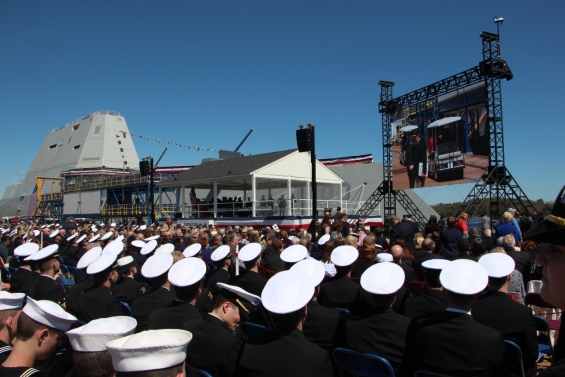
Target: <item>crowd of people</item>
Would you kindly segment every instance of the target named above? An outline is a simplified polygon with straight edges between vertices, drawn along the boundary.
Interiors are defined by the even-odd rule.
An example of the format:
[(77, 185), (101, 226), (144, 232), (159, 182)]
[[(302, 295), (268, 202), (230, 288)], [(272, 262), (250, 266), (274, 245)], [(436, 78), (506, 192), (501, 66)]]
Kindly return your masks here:
[[(381, 227), (366, 228), (361, 220), (352, 223), (345, 213), (326, 214), (322, 220), (300, 230), (244, 226), (224, 227), (175, 225), (172, 219), (153, 225), (94, 224), (69, 218), (63, 223), (42, 224), (31, 220), (1, 225), (2, 291), (0, 295), (0, 376), (43, 376), (46, 362), (67, 356), (75, 376), (182, 376), (198, 368), (214, 376), (326, 376), (339, 375), (332, 352), (337, 346), (386, 358), (397, 376), (413, 376), (417, 370), (430, 370), (450, 376), (505, 376), (516, 372), (505, 356), (505, 340), (511, 340), (520, 347), (526, 376), (536, 376), (538, 355), (537, 334), (531, 309), (524, 304), (525, 287), (530, 279), (542, 279), (541, 298), (558, 308), (565, 309), (565, 200), (563, 189), (556, 200), (552, 215), (523, 232), (517, 232), (515, 211), (508, 211), (494, 228), (488, 218), (480, 235), (476, 228), (468, 228), (465, 214), (439, 221), (432, 217), (423, 232), (410, 215), (390, 217), (390, 236), (386, 238)], [(565, 369), (565, 346), (558, 339), (553, 357), (553, 366), (541, 373), (545, 376), (561, 375)], [(413, 284), (424, 289), (414, 291)]]

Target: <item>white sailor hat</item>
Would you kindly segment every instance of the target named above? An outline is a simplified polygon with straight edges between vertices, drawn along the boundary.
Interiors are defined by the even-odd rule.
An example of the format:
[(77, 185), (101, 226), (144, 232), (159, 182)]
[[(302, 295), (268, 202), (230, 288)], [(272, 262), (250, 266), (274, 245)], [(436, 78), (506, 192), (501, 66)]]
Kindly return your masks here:
[(135, 247), (142, 248), (147, 244), (143, 241), (139, 240), (135, 240), (131, 242), (131, 245)]
[(41, 226), (40, 229), (44, 229), (47, 225), (45, 224)]
[(313, 296), (315, 287), (311, 280), (302, 274), (296, 273), (289, 270), (280, 272), (269, 279), (262, 292), (261, 299), (264, 307), (269, 311), (274, 313), (283, 314), (294, 312), (306, 306)]
[(58, 247), (60, 247), (56, 244), (52, 244), (30, 255), (26, 258), (24, 260), (40, 261), (49, 258), (56, 258), (58, 255)]
[(103, 222), (99, 224), (100, 227), (104, 227), (105, 226), (105, 222), (104, 224)]
[(397, 292), (404, 283), (405, 279), (405, 274), (403, 269), (398, 265), (394, 263), (379, 263), (381, 264), (376, 264), (367, 269), (362, 275), (360, 281), (361, 287), (370, 293), (384, 295), (391, 294)]
[(26, 243), (19, 246), (15, 249), (14, 250), (14, 254), (15, 256), (26, 257), (31, 255), (35, 253), (39, 250), (39, 245), (34, 243)]
[(202, 247), (201, 244), (197, 243), (196, 243), (189, 246), (183, 251), (183, 255), (188, 258), (189, 257), (193, 257), (199, 253)]
[(149, 237), (144, 240), (149, 241), (160, 239), (159, 238), (161, 237), (158, 235), (154, 235), (156, 236)]
[(147, 226), (145, 225), (141, 225), (140, 227), (139, 225), (139, 230), (146, 230)]
[(33, 230), (35, 238), (36, 237), (40, 235), (40, 231), (38, 230)]
[(114, 241), (107, 244), (104, 248), (102, 252), (103, 253), (111, 253), (115, 255), (116, 255), (120, 254), (123, 250), (123, 243), (119, 241), (115, 240)]
[(181, 260), (174, 264), (170, 269), (168, 273), (168, 279), (171, 284), (175, 286), (182, 287), (188, 286), (196, 283), (202, 280), (206, 272), (206, 263), (199, 258), (189, 257)]
[(115, 238), (115, 241), (119, 242), (123, 242), (123, 241), (125, 238), (126, 237), (122, 234)]
[(72, 235), (65, 240), (70, 241), (72, 240), (78, 236), (78, 233), (76, 233)]
[(515, 268), (515, 262), (513, 258), (505, 254), (501, 253), (491, 253), (482, 256), (477, 263), (484, 267), (489, 277), (497, 278), (506, 277), (510, 275)]
[(376, 256), (376, 260), (378, 263), (387, 262), (391, 262), (393, 261), (393, 257), (392, 254), (384, 252), (380, 253), (379, 252)]
[(77, 264), (77, 269), (81, 269), (86, 268), (97, 258), (101, 255), (102, 251), (101, 247), (97, 246), (87, 251), (80, 259)]
[(154, 278), (162, 275), (168, 271), (171, 267), (173, 265), (174, 259), (172, 255), (168, 253), (160, 253), (152, 256), (146, 260), (142, 267), (141, 272), (144, 277), (149, 278)]
[(291, 263), (295, 263), (304, 259), (305, 259), (308, 253), (307, 248), (302, 245), (293, 245), (288, 247), (281, 252), (280, 257), (284, 262)]
[(422, 263), (422, 267), (423, 267), (428, 270), (441, 270), (448, 264), (452, 262), (446, 259), (429, 259), (431, 260), (427, 260)]
[(478, 263), (470, 260), (458, 259), (460, 260), (455, 260), (445, 266), (440, 274), (440, 282), (445, 289), (452, 292), (465, 295), (473, 295), (482, 291), (488, 285), (488, 275), (484, 267)]
[(329, 241), (331, 236), (328, 234), (324, 234), (318, 241), (318, 245), (323, 245), (327, 242)]
[[(233, 299), (235, 295), (244, 299), (248, 301), (255, 306), (259, 306), (261, 302), (261, 297), (254, 295), (239, 287), (218, 282), (217, 287), (222, 290), (220, 293), (223, 296), (229, 299)], [(241, 303), (236, 303), (240, 306), (242, 306)]]
[(2, 234), (8, 233), (10, 230), (8, 229), (4, 229), (2, 232)]
[(111, 341), (133, 334), (137, 325), (137, 321), (133, 318), (128, 316), (115, 316), (113, 317), (96, 319), (91, 321), (85, 325), (66, 332), (69, 340), (74, 351), (83, 352), (102, 352), (106, 351), (106, 344)]
[(261, 244), (257, 243), (249, 243), (241, 248), (238, 254), (238, 259), (244, 262), (252, 261), (253, 260), (257, 258), (260, 254), (262, 249)]
[(117, 260), (118, 268), (118, 273), (122, 274), (123, 273), (127, 272), (128, 269), (132, 267), (137, 265), (137, 263), (131, 255), (128, 255)]
[(310, 259), (305, 259), (298, 262), (293, 265), (289, 270), (298, 273), (303, 273), (308, 276), (314, 285), (317, 286), (323, 281), (325, 274), (325, 269), (322, 262), (318, 261), (312, 258)]
[(186, 358), (186, 351), (188, 343), (192, 340), (192, 334), (186, 330), (166, 329), (161, 330), (149, 330), (115, 340), (106, 344), (106, 348), (112, 357), (112, 363), (115, 371), (120, 372), (132, 372), (164, 369), (172, 367), (183, 363)]
[(94, 242), (100, 238), (100, 236), (101, 235), (97, 234), (95, 235), (87, 241), (91, 243)]
[(352, 265), (357, 259), (359, 255), (358, 250), (354, 247), (347, 245), (337, 246), (332, 252), (331, 255), (331, 261), (334, 265), (339, 266), (343, 266), (343, 267)]
[(23, 305), (25, 294), (21, 293), (11, 293), (4, 291), (0, 291), (0, 311), (18, 309), (22, 309)]
[(18, 231), (19, 230), (15, 229), (11, 232), (10, 231), (10, 236), (12, 236), (18, 233)]
[(22, 239), (26, 239), (27, 237), (27, 233), (24, 233), (22, 237)]
[(27, 297), (27, 302), (22, 311), (33, 320), (44, 325), (58, 330), (67, 331), (70, 327), (77, 319), (73, 316), (65, 311), (57, 303), (47, 300), (34, 301), (31, 297)]
[(111, 223), (110, 226), (112, 227), (116, 227), (116, 223)]
[(77, 243), (79, 243), (85, 240), (87, 236), (86, 234), (84, 235), (83, 235), (80, 237), (79, 238), (77, 241)]
[(168, 243), (160, 246), (155, 252), (156, 254), (159, 253), (172, 253), (175, 249), (175, 248), (174, 244)]
[(58, 235), (59, 234), (59, 230), (56, 230), (54, 231), (49, 234), (49, 238), (52, 238)]
[(156, 248), (157, 244), (158, 243), (154, 240), (150, 240), (152, 241), (147, 242), (145, 246), (140, 250), (140, 254), (142, 255), (145, 255), (150, 253)]
[(90, 229), (94, 232), (98, 232), (98, 228), (97, 228), (94, 226)]
[(116, 258), (116, 254), (106, 253), (102, 253), (102, 254), (95, 259), (95, 260), (90, 263), (86, 270), (87, 274), (92, 275), (102, 272), (110, 268), (117, 268)]
[(106, 233), (105, 232), (104, 236), (101, 237), (101, 241), (104, 241), (112, 237), (113, 236), (113, 232), (110, 231)]
[(227, 245), (222, 245), (217, 248), (211, 255), (212, 262), (213, 261), (219, 261), (224, 259), (229, 256), (230, 252), (230, 247)]

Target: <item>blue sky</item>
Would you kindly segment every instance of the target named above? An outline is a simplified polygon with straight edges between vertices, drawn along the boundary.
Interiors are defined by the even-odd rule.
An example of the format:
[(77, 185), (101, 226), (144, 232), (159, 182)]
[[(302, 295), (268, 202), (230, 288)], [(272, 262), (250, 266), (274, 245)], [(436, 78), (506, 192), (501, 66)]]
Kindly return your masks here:
[[(0, 1), (0, 101), (3, 167), (0, 173), (0, 189), (23, 177), (48, 131), (96, 110), (121, 111), (132, 133), (208, 148), (233, 150), (252, 127), (255, 131), (240, 150), (247, 155), (296, 148), (295, 133), (298, 124), (313, 123), (317, 124), (317, 157), (324, 158), (372, 153), (376, 161), (382, 161), (381, 117), (378, 112), (379, 80), (395, 81), (395, 97), (477, 65), (481, 58), (480, 31), (496, 31), (492, 16), (503, 16), (501, 51), (516, 77), (503, 85), (506, 164), (530, 199), (553, 200), (565, 181), (565, 170), (561, 165), (563, 119), (558, 115), (565, 99), (563, 67), (565, 38), (565, 1), (475, 1), (471, 2), (433, 1), (103, 1), (94, 1)], [(460, 185), (421, 190), (417, 192), (430, 204), (463, 200), (473, 185)], [(161, 165), (198, 164), (202, 158), (217, 157), (217, 153), (170, 146)], [(138, 156), (159, 155), (164, 145), (135, 138)]]

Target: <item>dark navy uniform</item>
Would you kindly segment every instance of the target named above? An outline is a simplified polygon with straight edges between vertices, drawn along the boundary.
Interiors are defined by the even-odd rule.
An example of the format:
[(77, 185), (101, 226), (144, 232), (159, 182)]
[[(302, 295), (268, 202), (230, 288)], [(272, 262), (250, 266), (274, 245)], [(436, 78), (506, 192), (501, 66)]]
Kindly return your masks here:
[(338, 345), (343, 337), (344, 329), (344, 322), (338, 310), (322, 306), (316, 301), (311, 300), (307, 305), (307, 317), (303, 324), (303, 333), (306, 339), (329, 351), (333, 348)]
[(347, 275), (341, 275), (322, 283), (318, 297), (319, 304), (328, 307), (346, 309), (355, 314), (359, 314), (369, 309), (371, 305), (371, 300), (370, 296), (366, 291), (362, 290), (361, 286), (351, 281)]
[(474, 320), (501, 332), (504, 338), (512, 341), (519, 345), (522, 351), (522, 356), (524, 368), (527, 376), (535, 376), (537, 371), (537, 366), (538, 348), (536, 327), (534, 321), (531, 309), (514, 301), (505, 292), (492, 291), (488, 291), (475, 302), (472, 307), (472, 315)]
[(136, 281), (133, 277), (127, 277), (122, 279), (113, 287), (113, 291), (114, 297), (120, 301), (124, 301), (130, 303), (136, 298), (144, 294), (147, 290), (145, 284), (141, 282)]
[(92, 275), (87, 275), (88, 277), (80, 282), (70, 287), (68, 292), (67, 303), (67, 311), (74, 315), (78, 315), (79, 301), (80, 296), (84, 290), (93, 286), (94, 282)]
[(11, 345), (8, 344), (0, 340), (0, 364), (4, 362), (6, 358), (10, 355), (12, 349)]
[(442, 255), (435, 254), (429, 251), (425, 251), (421, 256), (415, 257), (412, 261), (412, 266), (415, 270), (416, 271), (424, 271), (426, 270), (422, 267), (422, 263), (428, 260), (435, 259), (444, 259)]
[(184, 302), (176, 300), (169, 305), (163, 308), (157, 309), (152, 312), (149, 317), (148, 326), (149, 330), (160, 329), (182, 329), (183, 324), (187, 321), (201, 318), (203, 314), (193, 305), (188, 302)]
[(67, 302), (67, 297), (66, 293), (57, 283), (53, 278), (44, 275), (40, 275), (30, 289), (28, 295), (35, 300), (49, 300), (59, 304), (62, 308), (66, 310)]
[(31, 275), (25, 281), (23, 285), (22, 286), (20, 293), (23, 293), (27, 295), (29, 294), (29, 291), (34, 284), (36, 282), (40, 275), (40, 273), (35, 271), (32, 271)]
[(501, 371), (505, 352), (504, 338), (500, 332), (474, 321), (470, 314), (447, 311), (440, 316), (420, 322), (413, 341), (408, 346), (404, 366), (407, 370), (400, 375), (414, 375), (414, 370), (425, 369), (461, 377), (474, 376), (486, 376), (497, 377), (503, 375)]
[(238, 276), (233, 277), (230, 282), (230, 285), (238, 286), (239, 287), (254, 295), (261, 297), (261, 293), (267, 282), (267, 279), (262, 277), (257, 272), (244, 270), (244, 272)]
[(411, 319), (393, 312), (391, 308), (383, 307), (372, 307), (370, 312), (346, 323), (345, 339), (347, 348), (364, 353), (376, 354), (387, 359), (397, 375), (402, 362), (409, 337), (413, 335), (415, 322)]
[(41, 377), (45, 376), (44, 372), (33, 368), (23, 367), (4, 367), (0, 364), (0, 376), (5, 377)]
[(84, 290), (80, 296), (78, 306), (78, 313), (83, 320), (90, 321), (96, 319), (117, 316), (129, 315), (129, 312), (124, 305), (119, 302), (112, 294), (109, 288), (103, 285), (97, 285)]
[(15, 293), (22, 292), (23, 287), (28, 278), (32, 276), (33, 272), (28, 269), (19, 267), (15, 272), (11, 274), (10, 279), (10, 286), (9, 293)]
[(242, 341), (231, 333), (224, 322), (220, 319), (210, 314), (206, 314), (201, 319), (190, 320), (185, 322), (182, 328), (192, 333), (193, 337), (187, 348), (187, 355), (186, 362), (195, 367), (205, 370), (214, 376), (229, 377), (233, 376), (237, 361), (242, 345)]
[(171, 304), (175, 298), (174, 294), (170, 290), (163, 287), (156, 287), (151, 290), (151, 292), (145, 294), (135, 299), (132, 304), (131, 316), (137, 320), (137, 325), (136, 332), (140, 332), (148, 329), (149, 316), (154, 310), (165, 307)]
[(248, 340), (244, 347), (240, 361), (237, 367), (235, 376), (256, 377), (270, 376), (270, 377), (333, 376), (333, 370), (329, 353), (315, 344), (307, 340), (302, 332), (295, 328), (281, 327), (269, 332), (260, 333)]
[(210, 277), (208, 280), (207, 287), (211, 294), (215, 297), (219, 295), (219, 288), (215, 285), (219, 282), (229, 284), (231, 277), (228, 271), (222, 268), (218, 268)]
[(424, 294), (415, 297), (409, 298), (405, 301), (403, 313), (406, 316), (416, 320), (420, 320), (435, 317), (444, 313), (448, 306), (448, 300), (441, 290), (427, 290)]

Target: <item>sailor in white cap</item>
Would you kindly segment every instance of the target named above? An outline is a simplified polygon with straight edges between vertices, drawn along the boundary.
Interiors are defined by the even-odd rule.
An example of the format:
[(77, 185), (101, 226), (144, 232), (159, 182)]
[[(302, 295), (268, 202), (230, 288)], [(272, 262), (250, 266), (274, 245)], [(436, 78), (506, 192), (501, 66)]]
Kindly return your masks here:
[(78, 308), (79, 318), (87, 322), (96, 319), (129, 314), (129, 310), (112, 295), (111, 290), (118, 277), (117, 268), (116, 255), (112, 253), (103, 253), (93, 261), (87, 268), (87, 273), (93, 276), (94, 284), (93, 286), (84, 290), (79, 297)]
[(67, 311), (74, 315), (78, 315), (78, 306), (80, 295), (84, 290), (93, 286), (94, 282), (93, 276), (86, 273), (87, 268), (96, 258), (100, 256), (102, 252), (102, 248), (93, 244), (89, 244), (89, 250), (85, 252), (76, 265), (76, 270), (74, 274), (75, 278), (75, 284), (69, 288), (67, 300)]
[(149, 280), (152, 288), (149, 292), (137, 298), (133, 301), (131, 315), (137, 320), (138, 324), (136, 332), (147, 330), (149, 317), (152, 311), (170, 305), (175, 298), (174, 294), (170, 292), (170, 283), (168, 279), (168, 271), (173, 266), (174, 260), (173, 255), (166, 253), (160, 253), (152, 256), (144, 263), (141, 269), (142, 275)]
[(234, 276), (230, 281), (231, 285), (237, 286), (255, 295), (260, 296), (264, 287), (268, 280), (259, 274), (259, 266), (261, 262), (261, 252), (262, 248), (259, 243), (249, 243), (239, 250), (238, 259), (243, 262), (245, 269), (240, 269), (240, 273), (238, 276)]
[(322, 285), (318, 299), (319, 304), (329, 307), (346, 309), (355, 314), (359, 314), (371, 307), (370, 296), (362, 290), (359, 284), (354, 283), (350, 278), (351, 271), (354, 263), (357, 259), (359, 254), (357, 248), (347, 245), (336, 247), (332, 252), (330, 261), (334, 264), (337, 274)]
[[(222, 283), (229, 284), (231, 276), (228, 270), (231, 264), (231, 256), (230, 247), (227, 245), (221, 245), (211, 254), (211, 259), (217, 270), (208, 278), (207, 287), (212, 297), (212, 301), (219, 295), (219, 289), (216, 284), (220, 282)], [(207, 303), (205, 309), (208, 311), (212, 310), (213, 302)]]
[(26, 258), (39, 250), (39, 245), (35, 243), (26, 243), (17, 247), (14, 251), (14, 255), (19, 262), (19, 266), (17, 270), (11, 274), (10, 279), (10, 292), (21, 292), (24, 284), (29, 277), (33, 275), (30, 261), (25, 261), (25, 257)]
[(1, 291), (0, 294), (0, 363), (4, 361), (7, 358), (11, 351), (12, 347), (11, 345), (17, 331), (17, 321), (23, 306), (25, 295), (21, 293), (12, 293)]
[(448, 300), (444, 293), (439, 277), (444, 266), (451, 262), (445, 259), (428, 259), (421, 264), (425, 272), (426, 290), (423, 294), (409, 298), (405, 302), (403, 306), (402, 313), (406, 316), (416, 320), (420, 320), (435, 317), (444, 313), (448, 306)]
[(360, 283), (364, 290), (370, 293), (372, 304), (370, 311), (346, 323), (345, 339), (347, 348), (364, 353), (376, 354), (387, 359), (397, 375), (402, 364), (403, 355), (407, 345), (406, 342), (409, 334), (413, 333), (415, 322), (411, 319), (396, 313), (391, 309), (396, 297), (397, 291), (402, 287), (405, 279), (404, 272), (401, 267), (394, 263), (379, 263), (367, 269), (361, 277)]
[(294, 264), (306, 258), (308, 254), (308, 250), (302, 245), (291, 245), (283, 250), (280, 256), (285, 263), (285, 269), (287, 270), (291, 268)]
[(59, 253), (57, 244), (52, 244), (30, 255), (27, 259), (34, 261), (37, 265), (41, 274), (29, 289), (28, 296), (36, 300), (49, 300), (58, 303), (62, 308), (66, 310), (66, 306), (67, 294), (63, 287), (57, 283), (56, 276), (60, 271)]
[(139, 377), (181, 377), (185, 376), (185, 363), (187, 346), (192, 339), (192, 334), (183, 330), (170, 329), (166, 330), (150, 330), (108, 342), (106, 346), (109, 353), (111, 354), (113, 366), (116, 373), (116, 377), (128, 377), (132, 376)]
[(233, 376), (242, 345), (241, 338), (234, 336), (232, 332), (238, 329), (243, 318), (241, 314), (248, 316), (248, 307), (254, 307), (260, 304), (260, 298), (240, 288), (222, 283), (218, 283), (220, 291), (212, 311), (198, 319), (186, 321), (182, 328), (193, 334), (193, 339), (187, 349), (187, 363), (195, 367), (202, 369), (215, 376)]
[(455, 376), (496, 376), (503, 375), (501, 368), (503, 363), (505, 348), (503, 336), (500, 332), (474, 321), (470, 312), (472, 305), (477, 299), (480, 293), (488, 285), (488, 276), (485, 268), (476, 262), (463, 259), (453, 261), (444, 266), (440, 274), (440, 279), (449, 300), (449, 305), (445, 312), (439, 316), (420, 322), (413, 341), (409, 346), (405, 358), (406, 375), (413, 375), (415, 370), (424, 369)]
[(489, 277), (488, 291), (480, 296), (478, 301), (473, 304), (471, 312), (474, 320), (501, 332), (504, 338), (512, 341), (520, 346), (522, 353), (522, 359), (526, 376), (535, 376), (537, 372), (538, 345), (536, 328), (532, 312), (530, 308), (511, 299), (508, 292), (508, 285), (515, 267), (514, 259), (504, 253), (491, 253), (482, 256), (478, 263), (484, 267)]
[(325, 270), (322, 262), (309, 258), (295, 263), (290, 269), (290, 271), (305, 275), (315, 286), (314, 295), (307, 305), (307, 317), (303, 324), (303, 332), (306, 339), (329, 351), (342, 342), (343, 337), (344, 319), (341, 314), (344, 312), (318, 305), (317, 297), (320, 291), (320, 286), (325, 276)]
[(133, 334), (137, 323), (135, 319), (125, 316), (117, 316), (109, 318), (103, 318), (94, 320), (83, 326), (66, 332), (73, 350), (73, 358), (75, 370), (79, 377), (92, 376), (113, 376), (115, 373), (112, 362), (112, 358), (106, 348), (106, 344), (111, 341), (125, 337)]
[(201, 259), (191, 257), (180, 260), (171, 267), (168, 273), (168, 280), (175, 290), (176, 298), (170, 305), (153, 311), (149, 317), (148, 328), (152, 330), (157, 329), (181, 329), (185, 321), (201, 318), (204, 313), (199, 311), (195, 306), (196, 301), (202, 290), (202, 280), (206, 273), (206, 264)]
[(77, 319), (66, 312), (58, 305), (48, 300), (36, 301), (28, 297), (27, 302), (18, 318), (16, 338), (10, 355), (0, 366), (0, 375), (8, 377), (17, 376), (43, 376), (44, 373), (32, 368), (36, 360), (45, 360), (51, 357), (57, 346), (60, 344), (64, 334)]
[(243, 350), (235, 375), (252, 377), (269, 375), (276, 376), (333, 376), (333, 369), (328, 351), (306, 340), (302, 332), (304, 320), (308, 317), (306, 306), (313, 296), (315, 288), (313, 280), (300, 273), (288, 270), (280, 272), (270, 279), (262, 293), (261, 300), (264, 308), (275, 323), (275, 327), (273, 331), (266, 332), (250, 337)]
[(146, 293), (147, 291), (145, 284), (139, 281), (135, 280), (135, 276), (137, 273), (138, 262), (130, 255), (117, 259), (119, 280), (113, 288), (113, 293), (117, 300), (128, 303), (130, 306), (134, 299)]

